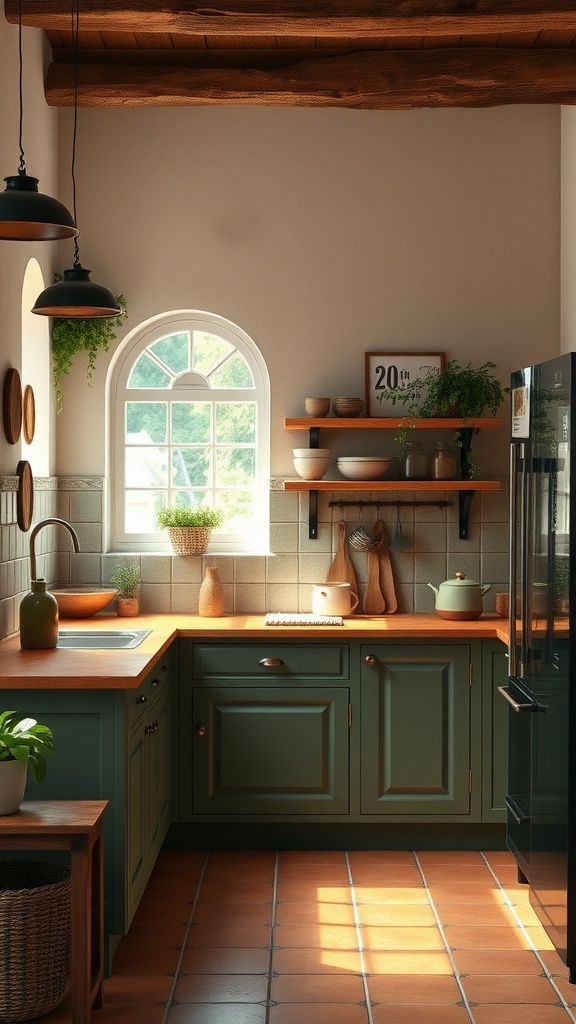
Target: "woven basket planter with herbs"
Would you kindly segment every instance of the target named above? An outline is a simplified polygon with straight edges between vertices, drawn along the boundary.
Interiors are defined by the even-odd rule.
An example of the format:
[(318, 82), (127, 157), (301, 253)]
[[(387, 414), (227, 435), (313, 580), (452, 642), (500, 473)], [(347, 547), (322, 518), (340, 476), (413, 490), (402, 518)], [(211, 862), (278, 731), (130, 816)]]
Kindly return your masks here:
[(160, 509), (157, 513), (157, 523), (163, 529), (167, 529), (174, 553), (178, 555), (200, 555), (206, 553), (213, 529), (221, 524), (224, 517), (222, 511), (203, 506), (197, 507), (186, 507), (177, 505)]

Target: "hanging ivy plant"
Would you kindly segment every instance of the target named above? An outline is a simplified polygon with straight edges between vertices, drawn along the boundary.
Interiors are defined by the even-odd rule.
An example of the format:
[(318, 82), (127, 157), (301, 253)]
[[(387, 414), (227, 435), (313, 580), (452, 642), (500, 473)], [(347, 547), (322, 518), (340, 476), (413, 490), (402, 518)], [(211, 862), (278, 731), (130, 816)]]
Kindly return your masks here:
[[(116, 331), (127, 318), (126, 301), (122, 294), (115, 297), (121, 312), (117, 317), (81, 318), (54, 318), (52, 325), (53, 384), (56, 392), (57, 412), (60, 413), (62, 408), (62, 397), (61, 382), (63, 377), (68, 374), (77, 353), (86, 352), (88, 357), (87, 378), (90, 387), (99, 350), (108, 351), (111, 343), (117, 337)], [(55, 282), (62, 280), (62, 274), (55, 274)]]

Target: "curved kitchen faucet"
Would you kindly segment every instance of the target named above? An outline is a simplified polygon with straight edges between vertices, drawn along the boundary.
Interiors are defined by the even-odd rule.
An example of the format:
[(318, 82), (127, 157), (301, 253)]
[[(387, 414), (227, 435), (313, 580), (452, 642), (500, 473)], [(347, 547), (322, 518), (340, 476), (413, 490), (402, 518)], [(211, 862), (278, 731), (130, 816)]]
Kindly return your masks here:
[(75, 552), (80, 552), (79, 540), (75, 529), (66, 521), (60, 518), (48, 518), (36, 524), (32, 530), (30, 536), (30, 568), (32, 581), (36, 581), (36, 564), (35, 543), (36, 537), (41, 528), (48, 525), (59, 525), (65, 527), (70, 533)]

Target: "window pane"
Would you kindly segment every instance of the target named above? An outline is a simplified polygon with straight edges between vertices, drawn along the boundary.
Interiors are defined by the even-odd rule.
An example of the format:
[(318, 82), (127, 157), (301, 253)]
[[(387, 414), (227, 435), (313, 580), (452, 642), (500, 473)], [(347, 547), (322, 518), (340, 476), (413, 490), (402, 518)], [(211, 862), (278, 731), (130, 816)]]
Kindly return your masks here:
[(161, 339), (150, 346), (150, 350), (175, 374), (181, 373), (189, 368), (189, 337), (188, 333), (184, 332), (167, 336)]
[(126, 478), (125, 482), (127, 487), (166, 487), (168, 483), (168, 457), (166, 448), (137, 447), (126, 447)]
[(204, 487), (210, 484), (210, 448), (174, 448), (172, 454), (172, 486)]
[(254, 388), (254, 380), (251, 371), (242, 355), (236, 351), (229, 359), (210, 376), (210, 383), (213, 388)]
[(253, 491), (217, 491), (215, 500), (216, 506), (224, 511), (226, 518), (222, 528), (223, 532), (228, 531), (245, 530), (256, 517), (255, 496)]
[(172, 442), (182, 444), (201, 443), (205, 444), (211, 441), (211, 403), (204, 402), (190, 403), (174, 402), (172, 406)]
[(126, 490), (125, 495), (125, 510), (126, 532), (131, 533), (151, 533), (160, 531), (156, 521), (156, 510), (166, 504), (166, 493), (161, 491), (148, 491)]
[(253, 449), (245, 449), (227, 448), (225, 449), (216, 449), (215, 456), (216, 475), (215, 482), (217, 487), (234, 486), (248, 486), (254, 482), (255, 476), (255, 453)]
[(167, 403), (139, 402), (127, 402), (126, 407), (126, 440), (131, 444), (165, 444), (167, 440)]
[(205, 374), (207, 376), (215, 365), (222, 361), (226, 355), (235, 349), (232, 345), (220, 337), (202, 332), (194, 331), (194, 340), (193, 369)]
[(256, 435), (256, 408), (255, 403), (231, 403), (216, 403), (216, 443), (254, 443)]
[(199, 489), (192, 491), (172, 491), (170, 499), (171, 504), (189, 508), (196, 508), (201, 505), (209, 505), (209, 496), (207, 491)]
[(150, 388), (159, 387), (163, 388), (170, 387), (171, 383), (171, 377), (160, 367), (154, 362), (145, 351), (137, 360), (131, 372), (128, 383), (128, 388)]

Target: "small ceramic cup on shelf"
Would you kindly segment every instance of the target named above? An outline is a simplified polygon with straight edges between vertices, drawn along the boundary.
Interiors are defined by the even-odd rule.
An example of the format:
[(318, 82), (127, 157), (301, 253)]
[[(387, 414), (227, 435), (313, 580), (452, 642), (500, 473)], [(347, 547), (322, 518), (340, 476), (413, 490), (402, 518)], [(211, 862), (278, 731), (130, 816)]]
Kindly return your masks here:
[(330, 409), (330, 398), (326, 397), (314, 397), (310, 398), (306, 398), (304, 403), (306, 412), (310, 417), (318, 418), (327, 416)]

